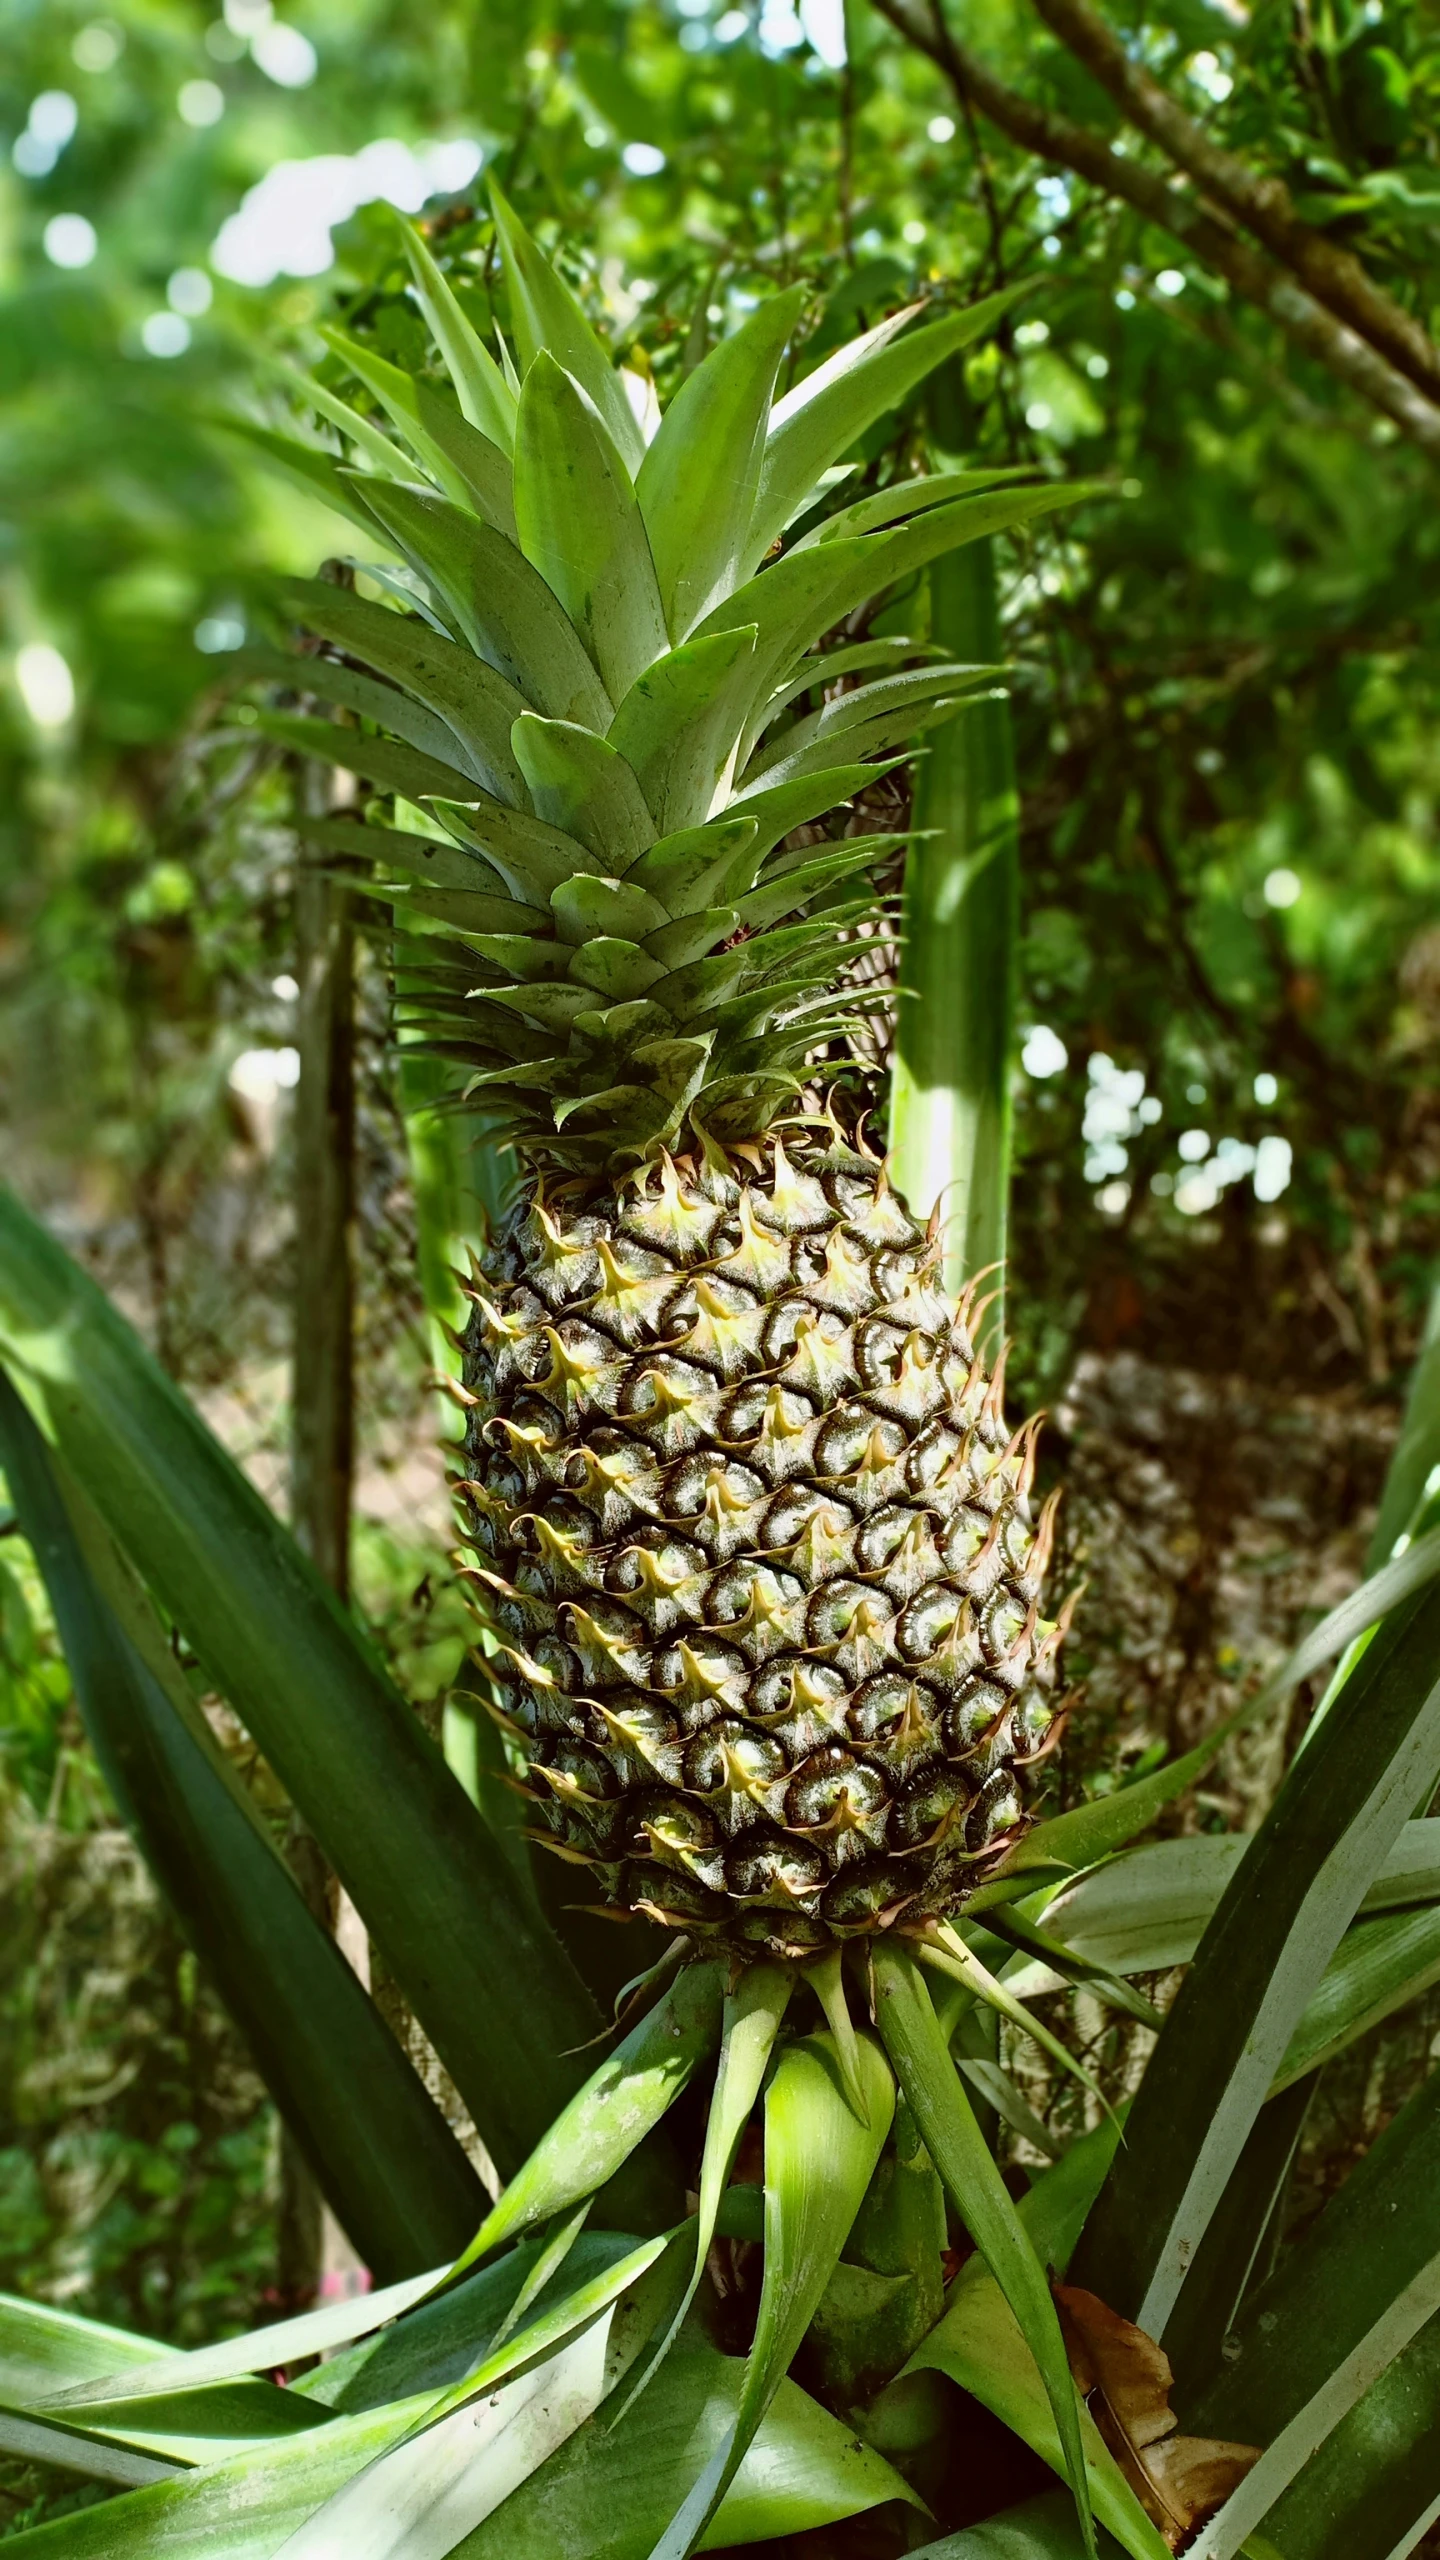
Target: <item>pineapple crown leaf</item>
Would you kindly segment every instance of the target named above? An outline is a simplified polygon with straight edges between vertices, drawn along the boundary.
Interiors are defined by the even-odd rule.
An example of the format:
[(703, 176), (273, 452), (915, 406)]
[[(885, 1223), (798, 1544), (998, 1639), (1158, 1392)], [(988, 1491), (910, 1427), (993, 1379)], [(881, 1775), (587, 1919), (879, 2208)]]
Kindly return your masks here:
[(367, 893), (396, 910), (395, 1009), (406, 1040), (451, 1069), (450, 1108), (481, 1108), (536, 1165), (590, 1180), (691, 1147), (724, 1150), (762, 1135), (808, 1082), (824, 1084), (848, 1063), (822, 1054), (885, 998), (845, 984), (847, 937), (888, 931), (870, 875), (906, 841), (894, 831), (819, 837), (817, 826), (891, 772), (924, 729), (986, 696), (1000, 670), (949, 662), (921, 639), (826, 636), (946, 550), (1083, 494), (1000, 469), (909, 476), (813, 522), (841, 457), (870, 426), (1009, 309), (1014, 290), (932, 320), (910, 305), (776, 392), (806, 304), (802, 287), (773, 294), (691, 372), (662, 415), (648, 379), (618, 370), (577, 299), (495, 186), (492, 201), (516, 364), (497, 331), (493, 353), (418, 231), (399, 224), (417, 298), (450, 382), (407, 371), (335, 328), (325, 341), (386, 427), (322, 384), (304, 394), (342, 450), (236, 419), (240, 432), (387, 547), (393, 562), (363, 569), (379, 596), (324, 579), (284, 581), (282, 610), (312, 636), (300, 658), (251, 657), (246, 673), (288, 677), (302, 708), (261, 715), (279, 745), (332, 764), (367, 787), (365, 814), (303, 821), (319, 853), (368, 864)]

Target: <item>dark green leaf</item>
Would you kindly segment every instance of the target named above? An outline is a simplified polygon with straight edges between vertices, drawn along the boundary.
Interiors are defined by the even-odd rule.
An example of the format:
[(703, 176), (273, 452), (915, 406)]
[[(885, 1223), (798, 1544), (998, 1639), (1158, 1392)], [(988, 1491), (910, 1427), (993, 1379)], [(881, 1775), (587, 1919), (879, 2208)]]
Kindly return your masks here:
[[(259, 2069), (343, 2226), (370, 2265), (386, 2280), (455, 2256), (484, 2206), (483, 2191), (458, 2144), (329, 1933), (316, 1920), (184, 1684), (152, 1619), (150, 1643), (140, 1652), (96, 1582), (66, 1508), (43, 1440), (8, 1379), (0, 1372), (0, 1465), (46, 1581), (88, 1733), (128, 1826), (254, 2052)], [(137, 1590), (130, 1611), (143, 1622), (147, 1603)]]
[(1400, 1835), (1409, 1811), (1434, 1785), (1440, 1764), (1440, 1598), (1430, 1589), (1401, 1602), (1378, 1632), (1313, 1739), (1300, 1754), (1204, 1937), (1153, 2054), (1129, 2121), (1125, 2146), (1088, 2227), (1076, 2279), (1153, 2336), (1161, 2336), (1185, 2277), (1305, 2007), (1367, 1889)]
[(0, 1351), (38, 1406), (67, 1465), (264, 1751), (324, 1847), (453, 2074), (502, 2170), (518, 2163), (576, 2083), (576, 2064), (559, 2056), (595, 2031), (595, 2013), (560, 1951), (529, 1919), (479, 1816), (319, 1575), (97, 1287), (8, 1195), (0, 1196)]
[(877, 2022), (933, 2162), (998, 2287), (1041, 2374), (1088, 2551), (1094, 2544), (1079, 2407), (1056, 2314), (1044, 2273), (965, 2097), (915, 1958), (906, 1949), (885, 1942), (874, 1957)]

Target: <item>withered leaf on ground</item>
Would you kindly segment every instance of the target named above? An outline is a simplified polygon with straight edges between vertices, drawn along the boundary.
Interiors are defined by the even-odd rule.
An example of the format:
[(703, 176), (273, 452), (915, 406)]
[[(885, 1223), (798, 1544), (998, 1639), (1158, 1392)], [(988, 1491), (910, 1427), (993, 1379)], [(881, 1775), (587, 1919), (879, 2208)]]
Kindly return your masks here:
[(1259, 2457), (1257, 2447), (1181, 2435), (1169, 2399), (1174, 2374), (1162, 2347), (1092, 2293), (1058, 2284), (1054, 2290), (1072, 2373), (1101, 2434), (1132, 2489), (1173, 2552), (1183, 2551), (1194, 2532), (1225, 2500)]

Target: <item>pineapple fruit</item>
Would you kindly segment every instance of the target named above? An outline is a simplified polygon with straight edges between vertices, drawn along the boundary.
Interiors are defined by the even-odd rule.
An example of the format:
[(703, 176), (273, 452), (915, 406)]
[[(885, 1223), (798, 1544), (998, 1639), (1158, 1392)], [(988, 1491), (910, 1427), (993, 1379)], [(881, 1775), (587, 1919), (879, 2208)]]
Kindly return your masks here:
[(455, 1102), (499, 1120), (524, 1171), (517, 1206), (475, 1260), (463, 1352), (468, 1568), (500, 1646), (490, 1665), (541, 1838), (588, 1871), (597, 1900), (742, 1951), (803, 1959), (850, 1937), (955, 1909), (1024, 1822), (1026, 1768), (1054, 1737), (1057, 1628), (1039, 1614), (1052, 1513), (1031, 1521), (1034, 1427), (1011, 1431), (976, 1349), (973, 1290), (957, 1301), (941, 1285), (938, 1228), (913, 1216), (865, 1138), (863, 1076), (843, 1052), (847, 1018), (874, 993), (844, 983), (855, 932), (885, 925), (870, 875), (900, 840), (838, 815), (928, 723), (953, 716), (995, 670), (940, 663), (905, 635), (868, 636), (866, 609), (949, 548), (1050, 507), (1071, 493), (979, 471), (903, 477), (824, 514), (833, 467), (875, 421), (1000, 314), (1007, 297), (918, 326), (902, 311), (775, 393), (805, 297), (779, 292), (689, 374), (661, 418), (650, 384), (616, 369), (574, 297), (498, 195), (495, 210), (517, 360), (488, 350), (418, 236), (407, 235), (416, 288), (457, 394), (331, 335), (372, 405), (358, 412), (318, 385), (312, 399), (356, 457), (264, 439), (392, 551), (383, 603), (323, 581), (296, 583), (291, 609), (310, 637), (299, 682), (350, 722), (269, 716), (284, 743), (328, 757), (372, 786), (367, 816), (316, 820), (312, 831), (398, 908), (397, 1007), (407, 1036), (451, 1064)]

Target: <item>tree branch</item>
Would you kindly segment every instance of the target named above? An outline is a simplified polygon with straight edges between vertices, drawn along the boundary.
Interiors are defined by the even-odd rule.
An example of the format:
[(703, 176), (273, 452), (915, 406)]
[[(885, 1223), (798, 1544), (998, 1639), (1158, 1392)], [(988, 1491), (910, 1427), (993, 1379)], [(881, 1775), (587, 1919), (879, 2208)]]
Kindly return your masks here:
[(1422, 325), (1377, 284), (1352, 251), (1332, 241), (1297, 216), (1287, 188), (1276, 175), (1256, 171), (1219, 144), (1126, 49), (1088, 0), (1033, 0), (1042, 19), (1116, 102), (1127, 119), (1191, 176), (1213, 203), (1224, 208), (1308, 287), (1318, 301), (1359, 334), (1433, 400), (1440, 400), (1440, 351)]
[(873, 0), (873, 4), (906, 41), (934, 62), (956, 91), (1022, 148), (1081, 177), (1182, 242), (1241, 296), (1274, 320), (1297, 346), (1393, 421), (1422, 450), (1440, 461), (1440, 409), (1357, 333), (1336, 318), (1281, 269), (1165, 179), (1115, 151), (1104, 138), (1012, 90), (955, 38), (937, 9), (933, 20), (922, 18), (914, 0)]

